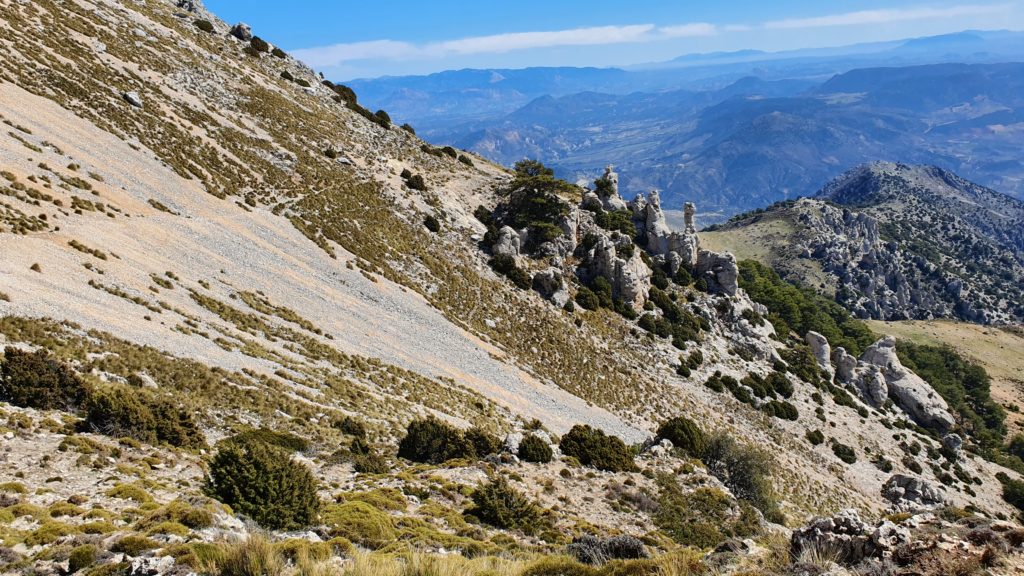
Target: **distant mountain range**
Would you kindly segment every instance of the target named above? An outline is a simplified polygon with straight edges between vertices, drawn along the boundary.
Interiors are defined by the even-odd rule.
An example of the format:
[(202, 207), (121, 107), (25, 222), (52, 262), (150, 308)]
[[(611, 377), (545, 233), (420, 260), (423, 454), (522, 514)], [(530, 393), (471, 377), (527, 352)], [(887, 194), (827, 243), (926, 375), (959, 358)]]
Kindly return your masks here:
[(572, 68), (455, 71), (422, 77), (386, 78), (351, 83), (367, 106), (384, 108), (398, 120), (411, 122), (427, 140), (471, 150), (508, 165), (524, 157), (538, 158), (553, 166), (561, 177), (590, 181), (609, 160), (618, 162), (624, 193), (631, 194), (659, 188), (668, 208), (679, 208), (683, 201), (697, 201), (706, 222), (780, 200), (811, 194), (825, 181), (858, 164), (876, 159), (942, 165), (984, 185), (1015, 195), (1024, 195), (1024, 163), (1019, 152), (1024, 146), (1024, 66), (1007, 61), (1024, 60), (1024, 32), (965, 32), (949, 35), (838, 48), (774, 53), (754, 51), (692, 55), (628, 70)]
[(935, 167), (878, 162), (854, 168), (826, 185), (815, 196), (794, 202), (785, 202), (734, 217), (728, 223), (705, 230), (701, 239), (715, 249), (726, 250), (767, 263), (790, 279), (828, 294), (862, 318), (889, 320), (950, 318), (983, 323), (1024, 321), (1024, 203), (968, 181), (952, 173)]

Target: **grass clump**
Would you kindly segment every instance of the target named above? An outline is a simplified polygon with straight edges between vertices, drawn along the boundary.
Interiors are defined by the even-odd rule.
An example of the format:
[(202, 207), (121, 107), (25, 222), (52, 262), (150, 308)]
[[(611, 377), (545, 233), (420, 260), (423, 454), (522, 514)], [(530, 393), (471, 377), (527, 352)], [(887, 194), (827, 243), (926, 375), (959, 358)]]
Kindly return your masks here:
[(129, 556), (138, 556), (150, 550), (159, 548), (160, 544), (154, 540), (144, 536), (136, 535), (125, 535), (111, 546), (111, 551), (125, 554)]
[(588, 425), (575, 425), (569, 432), (562, 437), (559, 446), (564, 455), (577, 458), (581, 464), (602, 470), (616, 472), (638, 470), (629, 447), (618, 437), (605, 434), (602, 430), (593, 428)]
[(266, 528), (278, 530), (300, 529), (314, 523), (319, 513), (321, 505), (317, 493), (317, 481), (308, 467), (291, 459), (291, 454), (285, 449), (258, 441), (229, 441), (222, 443), (210, 466), (210, 474), (207, 480), (206, 490), (209, 495), (232, 507), (235, 511), (244, 514)]
[(340, 504), (333, 504), (325, 507), (323, 522), (328, 526), (332, 537), (341, 537), (372, 549), (378, 549), (394, 541), (398, 535), (391, 517), (377, 508), (366, 502), (360, 501), (353, 501)]
[(93, 545), (83, 545), (75, 548), (70, 552), (68, 560), (68, 573), (75, 573), (91, 566), (95, 563), (97, 555), (97, 548)]
[(245, 431), (230, 437), (228, 441), (243, 445), (253, 442), (257, 442), (279, 447), (292, 452), (305, 452), (309, 450), (310, 446), (309, 441), (305, 439), (289, 433), (271, 430), (266, 428), (258, 428)]

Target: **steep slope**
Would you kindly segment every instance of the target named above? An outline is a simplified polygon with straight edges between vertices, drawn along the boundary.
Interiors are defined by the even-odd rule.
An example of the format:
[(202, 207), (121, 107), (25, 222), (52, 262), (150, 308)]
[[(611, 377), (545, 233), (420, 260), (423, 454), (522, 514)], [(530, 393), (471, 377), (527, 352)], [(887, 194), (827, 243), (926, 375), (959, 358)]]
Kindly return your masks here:
[[(741, 521), (756, 534), (785, 533), (779, 522), (854, 506), (875, 518), (894, 503), (881, 490), (896, 472), (919, 475), (948, 505), (973, 506), (990, 520), (1014, 511), (1001, 497), (1000, 466), (968, 454), (941, 454), (938, 432), (920, 429), (909, 403), (873, 403), (823, 379), (801, 338), (774, 334), (760, 307), (737, 288), (733, 256), (703, 250), (691, 221), (681, 232), (669, 229), (656, 194), (626, 205), (610, 169), (594, 193), (554, 179), (537, 166), (514, 174), (479, 158), (429, 146), (273, 47), (227, 25), (191, 2), (42, 1), (29, 3), (1, 0), (0, 38), (8, 51), (0, 77), (0, 252), (0, 341), (5, 349), (2, 395), (16, 404), (14, 388), (83, 382), (86, 404), (3, 405), (6, 467), (2, 477), (4, 559), (23, 571), (64, 572), (73, 546), (98, 546), (102, 569), (147, 572), (167, 564), (210, 572), (208, 544), (257, 531), (211, 500), (206, 474), (218, 462), (203, 451), (232, 455), (238, 433), (262, 437), (289, 447), (266, 453), (311, 475), (312, 498), (324, 507), (314, 534), (278, 531), (273, 539), (353, 557), (352, 544), (393, 554), (399, 547), (478, 554), (563, 552), (570, 539), (590, 531), (647, 536), (658, 553), (678, 553), (686, 538), (668, 536), (648, 500), (707, 496), (722, 518), (708, 549)], [(773, 447), (756, 471), (756, 494), (746, 494), (726, 472), (649, 439), (662, 422), (681, 414), (722, 435), (726, 454), (739, 444)], [(596, 454), (563, 450), (552, 463), (518, 462), (518, 433), (557, 451), (576, 424), (590, 424), (635, 445), (640, 457), (620, 443), (621, 469), (575, 470)], [(447, 464), (397, 456), (396, 443), (425, 415), (473, 431), (483, 448), (438, 440), (459, 457)], [(545, 507), (542, 532), (473, 513), (485, 483), (502, 478)], [(173, 508), (208, 508), (201, 523)], [(832, 444), (804, 440), (825, 428)], [(158, 419), (171, 430), (137, 432)], [(916, 461), (909, 445), (931, 449)], [(262, 476), (236, 473), (239, 483)]]
[(735, 218), (708, 236), (714, 244), (735, 249), (775, 266), (792, 279), (824, 291), (863, 318), (892, 320), (907, 319), (953, 318), (982, 323), (1020, 321), (1024, 316), (1024, 231), (1024, 203), (972, 183), (938, 167), (875, 163), (855, 168), (825, 186), (815, 197), (777, 205)]

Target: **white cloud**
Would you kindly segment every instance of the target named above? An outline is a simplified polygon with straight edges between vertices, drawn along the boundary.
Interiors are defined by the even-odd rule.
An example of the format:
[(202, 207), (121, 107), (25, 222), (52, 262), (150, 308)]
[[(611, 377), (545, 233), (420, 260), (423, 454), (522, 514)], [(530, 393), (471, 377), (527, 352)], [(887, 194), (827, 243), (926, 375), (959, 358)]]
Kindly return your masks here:
[(804, 18), (783, 19), (764, 23), (763, 27), (767, 29), (794, 29), (875, 24), (881, 24), (893, 22), (944, 19), (993, 14), (1007, 9), (1008, 5), (960, 5), (941, 8), (923, 7), (916, 8), (868, 10)]
[(757, 23), (738, 23), (719, 25), (702, 22), (663, 26), (648, 24), (590, 27), (551, 31), (530, 31), (481, 36), (419, 44), (388, 39), (300, 49), (291, 53), (315, 68), (334, 68), (361, 61), (378, 61), (404, 62), (443, 59), (449, 57), (505, 53), (524, 50), (565, 46), (589, 46), (657, 42), (681, 38), (714, 36), (721, 33), (747, 33), (759, 30), (786, 30), (848, 26), (858, 26), (899, 22), (965, 18), (1010, 12), (1019, 2), (998, 4), (965, 4), (942, 7), (923, 6), (892, 9), (867, 10), (810, 17), (783, 19)]
[(706, 23), (693, 23), (680, 25), (660, 27), (650, 24), (593, 27), (551, 31), (523, 32), (474, 37), (422, 44), (385, 40), (351, 43), (294, 50), (293, 55), (314, 67), (330, 67), (353, 61), (368, 60), (389, 60), (393, 61), (433, 59), (451, 56), (512, 52), (512, 51), (563, 46), (579, 46), (650, 42), (672, 38), (712, 36), (718, 31), (714, 25)]
[(703, 37), (712, 36), (718, 33), (718, 29), (715, 25), (707, 23), (694, 23), (689, 24), (661, 27), (656, 30), (661, 36), (669, 38), (694, 37)]

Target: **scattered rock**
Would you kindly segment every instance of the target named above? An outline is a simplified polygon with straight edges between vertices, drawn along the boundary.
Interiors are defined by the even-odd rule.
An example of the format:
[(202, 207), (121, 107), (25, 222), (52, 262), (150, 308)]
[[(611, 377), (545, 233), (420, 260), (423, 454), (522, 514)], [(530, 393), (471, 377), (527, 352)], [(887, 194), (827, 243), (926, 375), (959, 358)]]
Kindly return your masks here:
[(560, 270), (552, 267), (541, 271), (535, 274), (533, 278), (533, 289), (546, 299), (550, 300), (558, 306), (564, 306), (569, 299), (569, 294), (564, 282), (562, 274)]
[(243, 22), (239, 22), (232, 27), (230, 31), (230, 35), (244, 42), (252, 41), (253, 35), (251, 27)]
[(894, 474), (884, 483), (881, 490), (882, 496), (892, 503), (891, 509), (896, 512), (918, 512), (940, 506), (946, 503), (941, 492), (930, 483), (920, 478), (901, 474)]
[(831, 362), (831, 347), (826, 337), (819, 333), (814, 331), (810, 331), (805, 335), (805, 340), (810, 347), (819, 367), (826, 375), (827, 380), (832, 381), (834, 377), (834, 371)]
[(131, 92), (127, 92), (123, 94), (123, 99), (127, 102), (132, 106), (138, 108), (143, 108), (143, 103), (138, 93), (133, 91)]
[(794, 558), (798, 558), (805, 551), (830, 551), (836, 555), (839, 561), (845, 564), (854, 564), (873, 554), (875, 549), (870, 525), (861, 520), (857, 511), (853, 509), (846, 509), (831, 517), (820, 517), (813, 520), (806, 526), (793, 532), (791, 539), (791, 550)]
[(497, 239), (495, 243), (492, 247), (493, 254), (498, 255), (506, 255), (516, 257), (520, 256), (521, 244), (521, 240), (519, 234), (512, 228), (508, 226), (504, 226), (499, 230)]
[(903, 366), (896, 353), (896, 339), (888, 335), (869, 347), (862, 356), (861, 363), (878, 368), (884, 378), (890, 396), (894, 397), (899, 406), (920, 425), (942, 431), (949, 430), (955, 422), (944, 399), (924, 380)]

